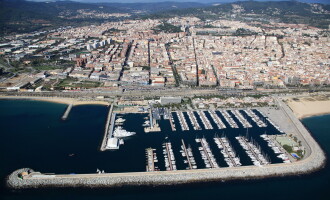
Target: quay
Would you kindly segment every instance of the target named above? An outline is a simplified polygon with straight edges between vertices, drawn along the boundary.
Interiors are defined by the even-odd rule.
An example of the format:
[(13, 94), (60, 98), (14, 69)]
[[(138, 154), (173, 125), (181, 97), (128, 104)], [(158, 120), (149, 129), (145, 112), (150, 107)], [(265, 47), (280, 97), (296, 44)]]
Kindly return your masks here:
[(71, 110), (73, 106), (73, 104), (69, 104), (66, 110), (61, 119), (64, 120), (66, 120), (68, 117)]
[(150, 119), (150, 125), (149, 127), (145, 127), (144, 130), (145, 133), (154, 132), (160, 132), (161, 130), (159, 125), (156, 120), (158, 120), (155, 118), (157, 117), (161, 118), (160, 117), (160, 116), (158, 112), (158, 109), (157, 111), (156, 109), (157, 113), (156, 117), (155, 116), (154, 118), (152, 109), (151, 107), (149, 111)]
[[(107, 117), (107, 119), (105, 125), (105, 129), (103, 138), (102, 143), (100, 149), (101, 151), (105, 151), (106, 149), (108, 139), (109, 135), (109, 129), (111, 132), (112, 133), (114, 127), (114, 123), (115, 117), (113, 117), (113, 104), (111, 104)], [(110, 122), (113, 121), (112, 123)]]
[(181, 139), (182, 144), (185, 155), (186, 155), (189, 167), (189, 169), (193, 169), (189, 156), (189, 154), (188, 153), (183, 139)]

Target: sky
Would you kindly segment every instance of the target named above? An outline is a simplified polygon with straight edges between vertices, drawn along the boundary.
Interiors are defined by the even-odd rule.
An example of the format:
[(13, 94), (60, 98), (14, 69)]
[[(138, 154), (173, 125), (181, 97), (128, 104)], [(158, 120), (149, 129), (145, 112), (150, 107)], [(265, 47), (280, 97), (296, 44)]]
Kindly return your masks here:
[[(166, 1), (181, 2), (190, 2), (209, 3), (213, 3), (218, 2), (216, 3), (227, 2), (244, 1), (248, 1), (246, 0), (74, 0), (72, 1), (85, 2), (90, 2), (94, 3), (99, 2), (106, 2), (127, 3), (146, 2), (162, 2)], [(297, 1), (312, 3), (321, 3), (330, 4), (330, 0), (299, 0)], [(257, 0), (260, 1), (284, 1), (282, 0)], [(47, 1), (53, 1), (51, 0), (31, 0), (34, 1), (40, 1), (38, 2)]]

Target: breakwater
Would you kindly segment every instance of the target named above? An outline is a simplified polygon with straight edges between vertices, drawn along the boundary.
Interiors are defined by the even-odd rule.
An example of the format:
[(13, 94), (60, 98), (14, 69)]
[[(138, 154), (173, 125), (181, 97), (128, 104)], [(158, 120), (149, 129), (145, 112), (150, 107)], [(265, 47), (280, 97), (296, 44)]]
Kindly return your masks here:
[(110, 131), (112, 132), (113, 131), (114, 123), (114, 118), (112, 114), (113, 114), (113, 104), (111, 104), (107, 117), (107, 119), (105, 125), (105, 129), (103, 139), (101, 144), (100, 151), (105, 151), (106, 149), (106, 147), (109, 135), (110, 135), (109, 132)]
[(144, 172), (115, 173), (95, 174), (65, 174), (61, 175), (36, 173), (30, 173), (29, 175), (25, 175), (23, 179), (19, 178), (19, 174), (28, 171), (28, 169), (23, 169), (13, 172), (8, 178), (7, 185), (12, 188), (63, 187), (119, 187), (123, 185), (130, 185), (134, 186), (145, 185), (162, 185), (185, 184), (195, 182), (217, 181), (230, 180), (236, 180), (257, 179), (262, 178), (304, 174), (313, 172), (323, 167), (326, 159), (322, 150), (299, 120), (294, 117), (291, 111), (279, 102), (280, 106), (283, 106), (282, 111), (286, 113), (285, 115), (290, 119), (299, 133), (303, 143), (305, 143), (306, 150), (306, 154), (303, 160), (297, 162), (286, 164), (272, 164), (260, 167), (252, 166), (233, 167), (229, 168), (205, 169), (184, 170), (174, 171)]
[(66, 120), (68, 117), (71, 110), (73, 106), (73, 104), (69, 104), (66, 110), (61, 119), (64, 120)]

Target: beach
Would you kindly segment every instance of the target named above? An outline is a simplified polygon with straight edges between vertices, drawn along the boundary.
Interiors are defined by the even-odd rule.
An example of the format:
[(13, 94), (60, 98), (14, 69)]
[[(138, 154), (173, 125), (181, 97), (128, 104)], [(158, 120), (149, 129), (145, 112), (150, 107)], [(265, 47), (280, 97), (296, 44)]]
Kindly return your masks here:
[(308, 117), (321, 115), (328, 114), (330, 113), (330, 100), (329, 96), (325, 95), (321, 95), (317, 96), (313, 96), (297, 97), (287, 98), (285, 101), (292, 110), (296, 116), (296, 117), (300, 119)]
[(110, 102), (101, 99), (99, 100), (87, 100), (70, 98), (52, 97), (47, 97), (29, 96), (0, 96), (0, 99), (8, 99), (12, 100), (17, 99), (21, 100), (24, 99), (31, 100), (44, 101), (57, 103), (64, 104), (72, 104), (73, 106), (82, 105), (106, 105), (106, 106), (110, 105)]

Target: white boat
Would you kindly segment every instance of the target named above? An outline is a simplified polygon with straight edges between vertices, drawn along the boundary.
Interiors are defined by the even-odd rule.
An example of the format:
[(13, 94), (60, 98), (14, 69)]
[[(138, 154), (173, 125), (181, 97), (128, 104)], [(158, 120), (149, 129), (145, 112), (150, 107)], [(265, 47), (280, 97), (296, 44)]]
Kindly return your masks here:
[(122, 118), (118, 118), (118, 120), (117, 118), (115, 122), (118, 123), (122, 123), (126, 121), (126, 120)]
[(113, 134), (114, 137), (118, 137), (119, 138), (124, 137), (128, 137), (136, 134), (136, 132), (131, 132), (127, 131), (120, 126), (117, 126), (114, 131)]

